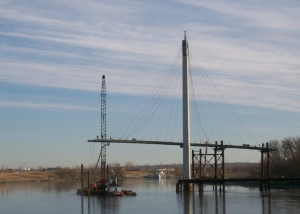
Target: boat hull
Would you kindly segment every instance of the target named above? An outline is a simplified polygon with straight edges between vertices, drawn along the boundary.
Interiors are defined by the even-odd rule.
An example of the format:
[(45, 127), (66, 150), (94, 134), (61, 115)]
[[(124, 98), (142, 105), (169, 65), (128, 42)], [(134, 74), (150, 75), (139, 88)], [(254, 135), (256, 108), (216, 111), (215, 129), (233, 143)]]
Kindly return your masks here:
[(124, 196), (124, 193), (122, 192), (106, 192), (105, 195), (108, 196)]

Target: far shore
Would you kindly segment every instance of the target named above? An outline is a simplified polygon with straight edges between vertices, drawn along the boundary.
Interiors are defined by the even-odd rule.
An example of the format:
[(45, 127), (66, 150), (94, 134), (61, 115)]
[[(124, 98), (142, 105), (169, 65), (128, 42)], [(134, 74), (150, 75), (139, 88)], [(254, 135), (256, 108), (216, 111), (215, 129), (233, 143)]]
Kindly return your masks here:
[[(0, 184), (8, 183), (25, 182), (51, 182), (74, 181), (80, 181), (81, 179), (80, 169), (59, 169), (61, 170), (49, 171), (35, 171), (13, 172), (0, 172)], [(258, 164), (242, 163), (244, 164), (226, 163), (226, 167), (225, 178), (245, 178), (250, 177), (258, 173), (248, 173), (252, 171), (254, 172), (258, 170), (251, 170), (251, 166), (258, 166)], [(136, 170), (126, 170), (113, 170), (118, 173), (118, 178), (121, 179), (131, 178), (132, 179), (141, 179), (146, 176), (153, 175), (157, 170), (150, 169)], [(165, 171), (167, 178), (176, 179), (182, 179), (182, 170), (178, 169), (173, 171), (169, 170)], [(84, 180), (87, 180), (88, 171), (93, 169), (84, 169)], [(93, 175), (91, 171), (90, 180), (92, 180)]]
[[(56, 171), (47, 172), (39, 171), (28, 171), (24, 172), (1, 172), (0, 175), (0, 184), (2, 183), (6, 183), (27, 182), (48, 182), (69, 181), (79, 181), (81, 178), (79, 174), (75, 176), (69, 177), (67, 176), (63, 177), (59, 177)], [(149, 172), (145, 171), (123, 171), (121, 176), (119, 176), (120, 179), (125, 178), (144, 178), (144, 176), (149, 175)], [(174, 176), (169, 174), (168, 178), (173, 178)], [(84, 180), (86, 180), (88, 176), (84, 176)]]
[(0, 183), (6, 183), (25, 182), (39, 182), (58, 181), (63, 179), (59, 179), (55, 172), (51, 172), (33, 171), (28, 171), (24, 172), (4, 172), (0, 173)]

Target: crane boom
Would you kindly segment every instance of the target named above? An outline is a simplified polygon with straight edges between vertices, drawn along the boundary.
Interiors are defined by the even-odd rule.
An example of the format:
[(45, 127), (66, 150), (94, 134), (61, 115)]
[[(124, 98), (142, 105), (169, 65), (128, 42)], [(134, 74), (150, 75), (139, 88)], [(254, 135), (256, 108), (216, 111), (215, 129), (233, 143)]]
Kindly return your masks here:
[[(106, 139), (106, 88), (105, 79), (105, 75), (103, 75), (102, 78), (101, 97), (101, 137), (102, 139)], [(101, 180), (105, 180), (106, 178), (106, 147), (107, 143), (106, 142), (102, 142), (101, 145), (101, 152), (100, 150), (101, 158)]]

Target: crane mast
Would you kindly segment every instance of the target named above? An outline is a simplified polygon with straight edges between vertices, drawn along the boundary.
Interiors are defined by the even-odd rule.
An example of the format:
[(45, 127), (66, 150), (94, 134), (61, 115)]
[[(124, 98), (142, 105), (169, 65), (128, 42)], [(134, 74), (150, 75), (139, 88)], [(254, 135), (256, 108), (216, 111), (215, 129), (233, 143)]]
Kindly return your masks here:
[[(105, 79), (105, 75), (103, 75), (102, 78), (101, 97), (101, 137), (102, 139), (106, 139), (106, 90)], [(106, 142), (102, 142), (101, 145), (101, 167), (101, 180), (106, 180), (106, 147), (107, 143)]]

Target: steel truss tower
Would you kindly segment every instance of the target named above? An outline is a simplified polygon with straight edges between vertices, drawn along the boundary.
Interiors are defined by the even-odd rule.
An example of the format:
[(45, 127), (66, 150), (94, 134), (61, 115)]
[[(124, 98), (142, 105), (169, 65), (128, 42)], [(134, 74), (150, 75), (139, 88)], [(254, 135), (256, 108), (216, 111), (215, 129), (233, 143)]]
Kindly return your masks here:
[[(105, 75), (103, 75), (102, 78), (101, 98), (101, 139), (106, 139), (106, 90), (105, 79)], [(106, 142), (102, 142), (101, 145), (102, 150), (101, 161), (101, 180), (105, 180), (106, 178)]]

